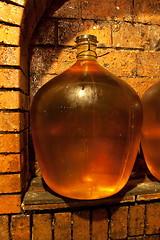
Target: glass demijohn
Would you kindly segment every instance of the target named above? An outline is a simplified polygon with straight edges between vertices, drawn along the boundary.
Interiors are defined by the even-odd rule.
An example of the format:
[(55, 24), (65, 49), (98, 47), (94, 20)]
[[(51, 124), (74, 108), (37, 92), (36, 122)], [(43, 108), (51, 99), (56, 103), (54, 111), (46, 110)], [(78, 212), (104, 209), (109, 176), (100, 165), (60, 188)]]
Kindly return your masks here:
[(31, 110), (31, 127), (34, 146), (42, 175), (45, 181), (52, 190), (66, 197), (78, 199), (97, 199), (110, 196), (121, 190), (127, 182), (131, 173), (139, 146), (142, 121), (142, 108), (140, 100), (135, 91), (126, 83), (108, 71), (97, 63), (96, 47), (97, 43), (96, 37), (91, 35), (82, 35), (76, 38), (77, 48), (77, 60), (75, 64), (67, 70), (47, 83), (37, 92), (32, 103)]
[(143, 121), (142, 134), (142, 142), (141, 140), (143, 152), (145, 159), (147, 165), (150, 171), (153, 175), (155, 177), (160, 180), (160, 81), (159, 81), (148, 89), (144, 94), (142, 97), (143, 113), (144, 117)]

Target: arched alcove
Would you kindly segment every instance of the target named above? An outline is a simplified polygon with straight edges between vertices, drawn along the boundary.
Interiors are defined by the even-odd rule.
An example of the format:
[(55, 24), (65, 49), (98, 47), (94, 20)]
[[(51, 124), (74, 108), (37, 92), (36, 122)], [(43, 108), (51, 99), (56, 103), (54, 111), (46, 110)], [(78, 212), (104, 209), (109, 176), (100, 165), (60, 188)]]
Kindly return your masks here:
[[(29, 166), (28, 141), (29, 121), (29, 98), (28, 63), (30, 40), (35, 28), (44, 12), (50, 5), (53, 1), (45, 0), (38, 1), (36, 0), (15, 0), (13, 1), (0, 1), (0, 23), (1, 27), (0, 42), (1, 40), (0, 49), (0, 74), (1, 78), (0, 87), (1, 94), (0, 95), (0, 119), (1, 124), (0, 131), (0, 169), (2, 185), (0, 191), (0, 206), (0, 213), (20, 212), (21, 198), (26, 190), (30, 179)], [(58, 4), (58, 6), (55, 0), (55, 9), (66, 1), (61, 0)]]
[[(6, 239), (17, 236), (23, 239), (40, 238), (42, 229), (44, 239), (59, 239), (59, 235), (71, 238), (78, 238), (79, 234), (83, 233), (84, 238), (94, 238), (128, 239), (152, 237), (156, 239), (159, 235), (159, 184), (154, 178), (143, 183), (141, 178), (139, 183), (135, 177), (128, 187), (131, 191), (125, 190), (122, 194), (99, 202), (78, 202), (73, 200), (68, 202), (51, 194), (38, 182), (34, 179), (31, 183), (31, 187), (26, 193), (21, 206), (21, 201), (30, 180), (30, 175), (28, 150), (32, 149), (28, 144), (29, 122), (29, 92), (31, 87), (32, 97), (40, 86), (57, 74), (69, 67), (75, 60), (75, 52), (72, 48), (76, 35), (83, 33), (95, 34), (99, 39), (98, 54), (102, 54), (109, 50), (108, 56), (98, 59), (99, 63), (126, 81), (141, 95), (149, 86), (158, 81), (160, 76), (159, 65), (159, 41), (160, 35), (159, 16), (159, 0), (133, 0), (108, 1), (102, 0), (98, 1), (74, 0), (63, 1), (37, 0), (2, 0), (0, 4), (0, 79), (0, 206), (0, 228)], [(55, 42), (42, 42), (46, 35), (41, 35), (42, 30), (48, 30), (53, 27), (53, 21), (55, 25), (54, 32)], [(49, 17), (46, 12), (48, 7), (56, 14)], [(35, 84), (33, 90), (29, 82), (30, 76)], [(30, 62), (31, 70), (29, 74), (28, 70)], [(130, 189), (136, 185), (135, 191)], [(141, 157), (138, 163), (141, 167)], [(51, 22), (47, 26), (45, 21)], [(79, 215), (74, 208), (78, 208)], [(123, 231), (120, 223), (123, 222)], [(103, 228), (107, 231), (98, 231)], [(35, 31), (34, 39), (31, 37)], [(60, 227), (65, 225), (64, 230)], [(86, 211), (81, 210), (85, 207)]]
[[(43, 83), (69, 66), (74, 59), (72, 54), (76, 50), (72, 50), (73, 41), (77, 34), (83, 33), (84, 29), (97, 36), (100, 43), (98, 50), (99, 54), (109, 51), (107, 58), (99, 58), (100, 64), (120, 76), (132, 86), (140, 96), (151, 85), (159, 80), (160, 75), (159, 66), (160, 10), (159, 0), (118, 0), (114, 1), (98, 0), (70, 0), (66, 1), (36, 0), (0, 0), (0, 239), (56, 239), (143, 239), (159, 239), (160, 229), (159, 201), (160, 197), (159, 182), (152, 178), (140, 183), (135, 177), (129, 184), (130, 191), (126, 191), (117, 196), (99, 201), (67, 201), (52, 194), (42, 187), (42, 183), (34, 179), (24, 198), (22, 193), (26, 191), (30, 177), (28, 149), (32, 149), (28, 144), (29, 120), (29, 77), (28, 71), (30, 51), (28, 47), (32, 43), (32, 54), (31, 63), (32, 71), (30, 75), (35, 82), (36, 87), (33, 87), (32, 96)], [(55, 13), (54, 20), (59, 26), (55, 28), (54, 37), (59, 32), (56, 42), (57, 46), (57, 53), (53, 54), (53, 47), (51, 42), (46, 44), (31, 42), (33, 32), (42, 17), (41, 26), (47, 26), (43, 22), (47, 17), (44, 13), (51, 3)], [(39, 56), (44, 67), (39, 79), (36, 63)], [(49, 49), (44, 54), (43, 48)], [(48, 53), (50, 60), (46, 63)], [(41, 51), (34, 50), (40, 47)], [(59, 67), (55, 68), (55, 62)], [(67, 56), (71, 56), (70, 61)], [(50, 71), (46, 72), (47, 67)], [(141, 162), (139, 157), (140, 167)], [(21, 206), (22, 197), (23, 201)]]
[[(149, 24), (141, 24), (137, 22), (133, 23), (134, 16), (132, 14), (132, 4), (130, 5), (131, 9), (127, 8), (127, 19), (126, 16), (126, 12), (121, 11), (119, 15), (117, 13), (119, 5), (113, 4), (114, 10), (108, 13), (106, 8), (104, 12), (99, 10), (97, 16), (92, 8), (90, 16), (89, 14), (87, 6), (92, 6), (92, 4), (85, 1), (67, 1), (72, 3), (72, 8), (74, 9), (73, 16), (68, 12), (62, 11), (63, 7), (58, 9), (61, 12), (53, 12), (51, 7), (43, 17), (39, 23), (32, 39), (32, 43), (30, 63), (30, 80), (31, 100), (38, 89), (46, 82), (72, 65), (76, 59), (75, 49), (73, 49), (75, 39), (77, 35), (86, 33), (87, 34), (93, 34), (97, 36), (99, 42), (97, 51), (99, 55), (109, 52), (108, 55), (98, 59), (100, 64), (108, 69), (113, 73), (119, 76), (125, 81), (129, 83), (138, 93), (140, 97), (147, 88), (158, 80), (157, 76), (158, 72), (158, 67), (157, 63), (158, 59), (158, 55), (156, 52), (157, 37), (150, 38), (152, 29)], [(32, 198), (30, 194), (26, 194), (26, 198), (24, 199), (25, 209), (34, 209), (36, 210), (42, 206), (42, 209), (65, 208), (77, 205), (78, 207), (86, 203), (68, 202), (65, 202), (65, 199), (56, 199), (56, 195), (52, 192), (52, 197), (47, 195), (49, 189), (43, 189), (42, 182), (33, 182), (32, 189), (36, 186), (41, 189), (42, 194), (37, 194), (37, 198)], [(144, 181), (146, 168), (143, 157), (139, 154), (132, 176), (135, 179), (129, 183), (129, 184), (122, 194), (124, 196), (128, 191)], [(149, 66), (155, 59), (156, 67), (154, 72), (144, 70), (150, 68)], [(121, 196), (118, 200), (119, 202), (134, 201), (134, 196), (127, 198), (128, 196), (122, 200)], [(36, 165), (36, 172), (35, 176), (40, 176), (39, 168)], [(145, 58), (149, 56), (151, 57), (150, 63), (145, 63)], [(42, 195), (46, 194), (47, 201), (45, 201)], [(103, 201), (95, 204), (104, 205)], [(85, 204), (91, 206), (93, 205), (90, 202)], [(106, 199), (106, 204), (110, 201)], [(50, 200), (51, 205), (47, 205)], [(57, 201), (59, 201), (59, 205), (57, 207)], [(149, 40), (150, 39), (150, 43), (146, 44)], [(106, 16), (106, 11), (108, 15)], [(32, 193), (34, 194), (34, 189)]]
[[(68, 68), (74, 63), (76, 54), (73, 48), (76, 36), (80, 34), (92, 34), (96, 35), (99, 41), (98, 48), (98, 56), (109, 51), (108, 55), (98, 59), (99, 63), (129, 83), (140, 95), (152, 84), (157, 81), (156, 70), (152, 77), (147, 73), (143, 73), (145, 66), (143, 60), (146, 56), (146, 51), (154, 49), (156, 46), (153, 39), (149, 46), (144, 44), (150, 38), (150, 34), (146, 35), (146, 31), (150, 31), (149, 27), (141, 26), (138, 23), (132, 24), (134, 18), (132, 1), (127, 2), (123, 0), (123, 10), (120, 3), (114, 2), (115, 3), (108, 2), (108, 5), (103, 8), (103, 2), (99, 9), (95, 11), (95, 5), (89, 2), (76, 0), (68, 1), (62, 0), (58, 2), (41, 1), (41, 5), (39, 1), (27, 1), (24, 9), (21, 27), (22, 30), (20, 40), (21, 47), (20, 64), (21, 69), (27, 79), (30, 78), (29, 83), (30, 101), (38, 89), (47, 81), (56, 75), (59, 74)], [(27, 150), (21, 162), (21, 169), (22, 185), (25, 191), (28, 184), (27, 179), (30, 179), (29, 160)], [(21, 143), (26, 142), (27, 134), (24, 130)], [(156, 53), (151, 56), (152, 59), (157, 58)], [(124, 40), (133, 34), (128, 42)], [(30, 156), (32, 156), (32, 149), (30, 144)], [(30, 63), (30, 70), (28, 75), (28, 67)], [(120, 38), (120, 35), (123, 36), (123, 42)], [(24, 102), (22, 95), (21, 104)], [(42, 38), (47, 38), (47, 42)], [(141, 63), (144, 67), (140, 68)], [(90, 7), (90, 15), (88, 13)], [(35, 33), (32, 39), (33, 32)]]
[[(20, 79), (20, 89), (23, 84), (25, 80), (25, 84), (26, 85), (28, 89), (26, 93), (25, 93), (29, 98), (27, 102), (28, 103), (24, 103), (23, 96), (20, 96), (20, 102), (21, 104), (20, 109), (21, 111), (25, 110), (27, 111), (20, 114), (24, 116), (20, 120), (20, 125), (23, 120), (24, 122), (24, 134), (20, 136), (20, 144), (25, 142), (25, 146), (21, 147), (21, 149), (24, 148), (23, 154), (21, 158), (20, 157), (21, 175), (21, 181), (22, 197), (26, 190), (31, 177), (30, 169), (30, 165), (29, 158), (30, 154), (29, 135), (30, 135), (29, 131), (29, 115), (30, 97), (29, 70), (29, 63), (30, 49), (31, 39), (35, 29), (38, 23), (46, 10), (54, 1), (42, 0), (42, 1), (30, 0), (26, 1), (22, 1), (24, 2), (24, 7), (21, 24), (20, 39), (19, 43), (20, 45), (20, 67), (22, 74), (21, 72)], [(25, 109), (24, 108), (23, 104), (27, 104), (27, 110)]]
[[(95, 11), (95, 3), (84, 1), (68, 1), (66, 8), (62, 3), (60, 8), (55, 9), (53, 6), (54, 2), (42, 18), (38, 25), (32, 40), (31, 56), (30, 61), (30, 91), (31, 102), (34, 95), (43, 84), (52, 78), (61, 73), (72, 65), (76, 59), (76, 50), (73, 48), (75, 44), (74, 41), (79, 34), (93, 34), (97, 36), (99, 42), (97, 51), (98, 55), (109, 53), (108, 55), (98, 59), (98, 62), (107, 69), (129, 83), (138, 93), (140, 97), (148, 87), (159, 80), (155, 77), (157, 73), (155, 72), (152, 77), (142, 72), (140, 61), (146, 57), (146, 52), (155, 49), (158, 38), (154, 36), (150, 41), (150, 43), (145, 45), (148, 40), (149, 42), (150, 34), (147, 35), (146, 31), (151, 31), (150, 27), (145, 25), (142, 26), (138, 23), (133, 24), (134, 15), (133, 12), (133, 5), (131, 1), (127, 2), (123, 0), (123, 10), (121, 2), (108, 2), (103, 10), (103, 0), (100, 4), (100, 8)], [(139, 163), (136, 167), (143, 164), (139, 159)], [(152, 56), (152, 57), (157, 59), (156, 54)], [(39, 168), (37, 168), (37, 174), (39, 174)]]

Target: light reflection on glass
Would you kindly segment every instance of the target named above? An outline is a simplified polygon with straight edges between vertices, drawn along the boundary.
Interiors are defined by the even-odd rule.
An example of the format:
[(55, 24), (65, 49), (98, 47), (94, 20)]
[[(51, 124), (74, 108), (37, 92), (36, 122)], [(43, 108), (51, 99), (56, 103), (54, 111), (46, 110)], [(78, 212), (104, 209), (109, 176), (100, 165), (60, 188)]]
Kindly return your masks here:
[(96, 103), (98, 98), (98, 92), (96, 87), (94, 86), (76, 86), (72, 87), (69, 87), (67, 96), (67, 100), (70, 105), (71, 105), (73, 109), (74, 107), (75, 106), (79, 105), (83, 106), (84, 105), (88, 105)]
[(84, 90), (79, 90), (79, 94), (78, 92), (79, 97), (81, 97), (85, 95), (85, 94)]

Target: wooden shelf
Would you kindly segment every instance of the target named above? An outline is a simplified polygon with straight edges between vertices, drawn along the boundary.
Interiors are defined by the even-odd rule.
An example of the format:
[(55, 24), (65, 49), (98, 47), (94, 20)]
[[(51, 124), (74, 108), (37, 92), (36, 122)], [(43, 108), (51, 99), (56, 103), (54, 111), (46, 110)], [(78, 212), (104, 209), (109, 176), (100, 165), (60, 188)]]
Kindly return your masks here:
[(70, 209), (75, 208), (86, 207), (101, 206), (108, 205), (133, 203), (137, 202), (157, 200), (160, 199), (160, 182), (156, 179), (151, 176), (149, 176), (145, 173), (137, 177), (132, 174), (126, 186), (118, 193), (111, 197), (106, 198), (98, 200), (77, 200), (66, 198), (56, 194), (48, 188), (41, 177), (37, 177), (32, 179), (30, 186), (24, 197), (22, 204), (22, 208), (24, 211), (39, 210), (45, 210), (52, 209), (54, 210), (70, 208)]

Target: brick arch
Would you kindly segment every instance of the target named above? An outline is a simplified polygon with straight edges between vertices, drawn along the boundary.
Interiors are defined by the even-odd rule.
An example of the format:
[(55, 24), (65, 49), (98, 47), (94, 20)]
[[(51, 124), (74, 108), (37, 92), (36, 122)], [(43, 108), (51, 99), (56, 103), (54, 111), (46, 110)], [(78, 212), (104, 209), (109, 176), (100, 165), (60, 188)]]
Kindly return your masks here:
[(14, 0), (12, 1), (0, 1), (0, 26), (1, 24), (0, 33), (0, 83), (0, 183), (0, 214), (13, 213), (17, 213), (21, 211), (21, 199), (27, 187), (30, 178), (29, 174), (28, 145), (28, 134), (29, 122), (28, 118), (29, 104), (28, 58), (28, 51), (31, 37), (37, 24), (44, 12), (53, 1), (47, 0)]
[[(60, 235), (64, 239), (77, 237), (104, 239), (108, 237), (114, 239), (134, 239), (136, 235), (138, 239), (158, 239), (159, 234), (160, 220), (159, 210), (160, 206), (159, 199), (159, 192), (153, 191), (158, 188), (157, 182), (146, 182), (147, 192), (140, 189), (139, 180), (133, 175), (133, 182), (138, 184), (135, 190), (135, 195), (125, 195), (121, 201), (116, 196), (110, 199), (106, 206), (103, 201), (102, 205), (98, 202), (96, 208), (91, 206), (84, 208), (84, 202), (78, 206), (73, 202), (78, 207), (74, 210), (70, 209), (67, 204), (62, 202), (51, 205), (55, 207), (57, 211), (51, 210), (45, 206), (40, 211), (40, 206), (33, 203), (25, 214), (16, 214), (21, 212), (21, 175), (25, 181), (25, 177), (23, 170), (26, 166), (22, 164), (27, 158), (27, 148), (22, 143), (26, 143), (27, 121), (27, 110), (24, 110), (28, 104), (28, 86), (27, 75), (23, 74), (27, 63), (27, 56), (25, 52), (25, 46), (22, 47), (23, 39), (23, 35), (28, 38), (27, 43), (29, 44), (34, 27), (28, 23), (32, 30), (29, 34), (19, 35), (23, 28), (29, 33), (26, 20), (26, 25), (21, 25), (22, 17), (27, 14), (26, 1), (30, 5), (33, 0), (0, 0), (0, 239), (41, 239), (60, 239)], [(159, 44), (158, 36), (160, 15), (156, 14), (159, 10), (158, 0), (128, 0), (112, 1), (100, 0), (98, 8), (94, 6), (94, 1), (78, 1), (83, 3), (80, 7), (82, 7), (83, 19), (88, 18), (89, 14), (91, 19), (98, 18), (103, 21), (106, 17), (108, 10), (104, 8), (104, 4), (121, 3), (134, 3), (134, 11), (135, 15), (134, 20), (135, 23), (121, 20), (121, 31), (118, 31), (120, 24), (111, 18), (112, 28), (112, 41), (111, 49), (120, 46), (126, 55), (129, 51), (128, 44), (124, 30), (134, 38), (130, 38), (131, 55), (136, 55), (137, 76), (134, 71), (132, 77), (124, 75), (124, 79), (134, 85), (139, 92), (146, 90), (151, 85), (158, 80), (160, 76), (159, 65)], [(115, 65), (120, 62), (118, 59), (125, 60), (126, 66), (130, 59), (128, 58), (118, 58), (121, 56), (121, 50), (109, 60)], [(41, 6), (39, 11), (47, 7), (46, 0), (34, 0), (35, 6), (38, 2)], [(150, 35), (140, 34), (139, 29)], [(31, 189), (30, 197), (36, 193)], [(142, 190), (141, 194), (137, 194), (137, 190)], [(24, 204), (23, 209), (28, 209)], [(116, 4), (116, 10), (120, 12), (117, 6)], [(29, 21), (33, 14), (30, 14)], [(62, 0), (56, 1), (54, 2), (62, 2)], [(103, 62), (106, 66), (108, 62)], [(141, 47), (141, 51), (137, 50)], [(21, 40), (19, 44), (20, 35)], [(142, 159), (139, 163), (140, 166)]]
[[(49, 0), (0, 0), (0, 54), (0, 214), (13, 213), (17, 213), (21, 211), (20, 207), (22, 194), (25, 190), (29, 179), (28, 156), (28, 144), (27, 140), (28, 132), (28, 111), (29, 101), (28, 78), (28, 48), (32, 34), (38, 22), (45, 10), (53, 1)], [(145, 47), (146, 39), (150, 41), (151, 38), (159, 27), (159, 19), (155, 13), (155, 10), (150, 3), (155, 1), (141, 1), (136, 0), (134, 5), (126, 8), (132, 10), (129, 12), (134, 12), (134, 17), (135, 26), (132, 25), (132, 18), (131, 22), (127, 22), (120, 16), (122, 27), (121, 31), (115, 30), (120, 27), (113, 18), (109, 18), (113, 26), (112, 30), (112, 43), (109, 47), (113, 49), (120, 46), (122, 51), (114, 53), (114, 56), (110, 55), (112, 60), (116, 67), (116, 60), (119, 64), (122, 54), (125, 59), (129, 52), (128, 44), (125, 40), (125, 34), (120, 43), (119, 41), (125, 28), (130, 36), (135, 36), (130, 39), (131, 55), (135, 57), (133, 62), (128, 58), (124, 62), (126, 67), (129, 60), (131, 63), (135, 62), (137, 67), (135, 72), (133, 72), (131, 78), (126, 71), (123, 79), (136, 85), (137, 89), (140, 89), (139, 84), (144, 89), (158, 80), (159, 76), (158, 66), (159, 54), (154, 47), (159, 48), (158, 42), (152, 45), (153, 40), (147, 49)], [(100, 0), (100, 7), (95, 10), (94, 1), (89, 2), (81, 0), (80, 10), (82, 10), (81, 18), (88, 19), (88, 15), (92, 8), (90, 19), (106, 20), (106, 15), (108, 7), (104, 8), (104, 0)], [(144, 33), (148, 32), (149, 36), (146, 38), (138, 34), (143, 27)], [(116, 4), (115, 16), (117, 20), (118, 9)], [(115, 8), (116, 1), (109, 2)], [(67, 0), (54, 1), (62, 4)], [(123, 0), (122, 2), (128, 3), (134, 1), (129, 1)], [(158, 0), (157, 3), (156, 9), (158, 9)], [(138, 42), (141, 45), (134, 45)], [(141, 51), (137, 51), (140, 47)], [(138, 80), (136, 77), (138, 72)], [(134, 32), (138, 33), (134, 35)]]

